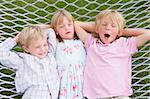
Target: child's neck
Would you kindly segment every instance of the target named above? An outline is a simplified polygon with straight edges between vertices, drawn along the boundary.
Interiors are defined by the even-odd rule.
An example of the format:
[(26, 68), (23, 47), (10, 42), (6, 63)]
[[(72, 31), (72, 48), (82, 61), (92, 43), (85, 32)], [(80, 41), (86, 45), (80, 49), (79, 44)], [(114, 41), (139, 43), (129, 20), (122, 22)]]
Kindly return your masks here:
[[(111, 44), (112, 43), (121, 37), (116, 36), (116, 38), (112, 41), (108, 43), (107, 44)], [(98, 39), (104, 44), (105, 44), (107, 43), (104, 43), (101, 39), (101, 38)]]

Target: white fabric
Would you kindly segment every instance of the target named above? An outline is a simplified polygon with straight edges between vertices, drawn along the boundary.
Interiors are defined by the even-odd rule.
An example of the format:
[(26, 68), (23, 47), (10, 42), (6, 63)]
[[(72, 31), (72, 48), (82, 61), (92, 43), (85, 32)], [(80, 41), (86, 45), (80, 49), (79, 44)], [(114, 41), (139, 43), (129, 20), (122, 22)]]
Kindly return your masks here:
[(64, 42), (58, 43), (56, 53), (56, 59), (58, 66), (59, 76), (61, 77), (60, 92), (59, 99), (83, 99), (82, 88), (83, 90), (83, 74), (85, 63), (85, 59), (86, 55), (85, 50), (83, 44), (80, 40), (64, 40)]

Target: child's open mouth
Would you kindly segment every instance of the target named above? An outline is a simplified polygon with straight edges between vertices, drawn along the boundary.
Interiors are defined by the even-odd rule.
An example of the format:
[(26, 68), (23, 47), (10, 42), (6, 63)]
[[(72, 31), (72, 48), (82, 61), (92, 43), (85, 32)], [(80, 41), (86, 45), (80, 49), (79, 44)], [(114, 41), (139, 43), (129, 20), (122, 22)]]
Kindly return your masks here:
[(66, 34), (72, 33), (70, 32), (66, 32)]
[(105, 37), (109, 38), (110, 36), (110, 34), (104, 34)]

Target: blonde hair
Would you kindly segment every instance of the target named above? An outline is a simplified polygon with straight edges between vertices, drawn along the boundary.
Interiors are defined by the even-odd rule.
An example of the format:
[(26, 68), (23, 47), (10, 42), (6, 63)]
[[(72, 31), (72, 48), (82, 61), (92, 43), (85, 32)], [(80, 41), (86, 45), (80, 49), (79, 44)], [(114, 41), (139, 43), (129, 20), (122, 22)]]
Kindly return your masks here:
[[(56, 30), (57, 25), (61, 24), (62, 22), (63, 24), (63, 18), (66, 17), (69, 21), (73, 21), (74, 23), (74, 18), (73, 17), (68, 11), (64, 10), (58, 10), (53, 16), (51, 20), (51, 24), (50, 27), (54, 29), (55, 32), (57, 32), (57, 28)], [(60, 35), (56, 33), (56, 37), (60, 42), (64, 40), (60, 37)]]
[[(120, 32), (125, 26), (125, 20), (122, 14), (120, 13), (116, 10), (103, 10), (103, 11), (99, 13), (96, 17), (95, 23), (96, 27), (96, 29), (95, 27), (96, 31), (101, 23), (101, 20), (104, 20), (102, 19), (108, 16), (110, 18), (111, 18), (112, 21), (116, 22), (119, 29), (118, 33), (120, 33)], [(99, 37), (98, 33), (93, 33), (93, 36), (99, 38)]]
[(28, 26), (26, 27), (20, 32), (19, 37), (19, 42), (21, 46), (28, 46), (29, 45), (31, 40), (35, 40), (42, 37), (47, 37), (47, 34), (45, 33), (43, 33), (42, 29), (38, 26)]

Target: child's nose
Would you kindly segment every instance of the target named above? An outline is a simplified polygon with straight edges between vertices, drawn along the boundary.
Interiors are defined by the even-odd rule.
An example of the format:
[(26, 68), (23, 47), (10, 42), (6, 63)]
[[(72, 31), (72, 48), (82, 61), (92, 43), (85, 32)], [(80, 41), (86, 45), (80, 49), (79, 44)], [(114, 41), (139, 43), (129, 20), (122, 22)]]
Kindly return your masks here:
[(42, 47), (41, 46), (40, 51), (44, 52), (42, 51), (45, 51), (45, 49), (46, 48)]
[(111, 25), (107, 25), (106, 28), (106, 29), (110, 29), (111, 27)]
[(70, 27), (67, 25), (66, 24), (65, 29), (68, 29)]

